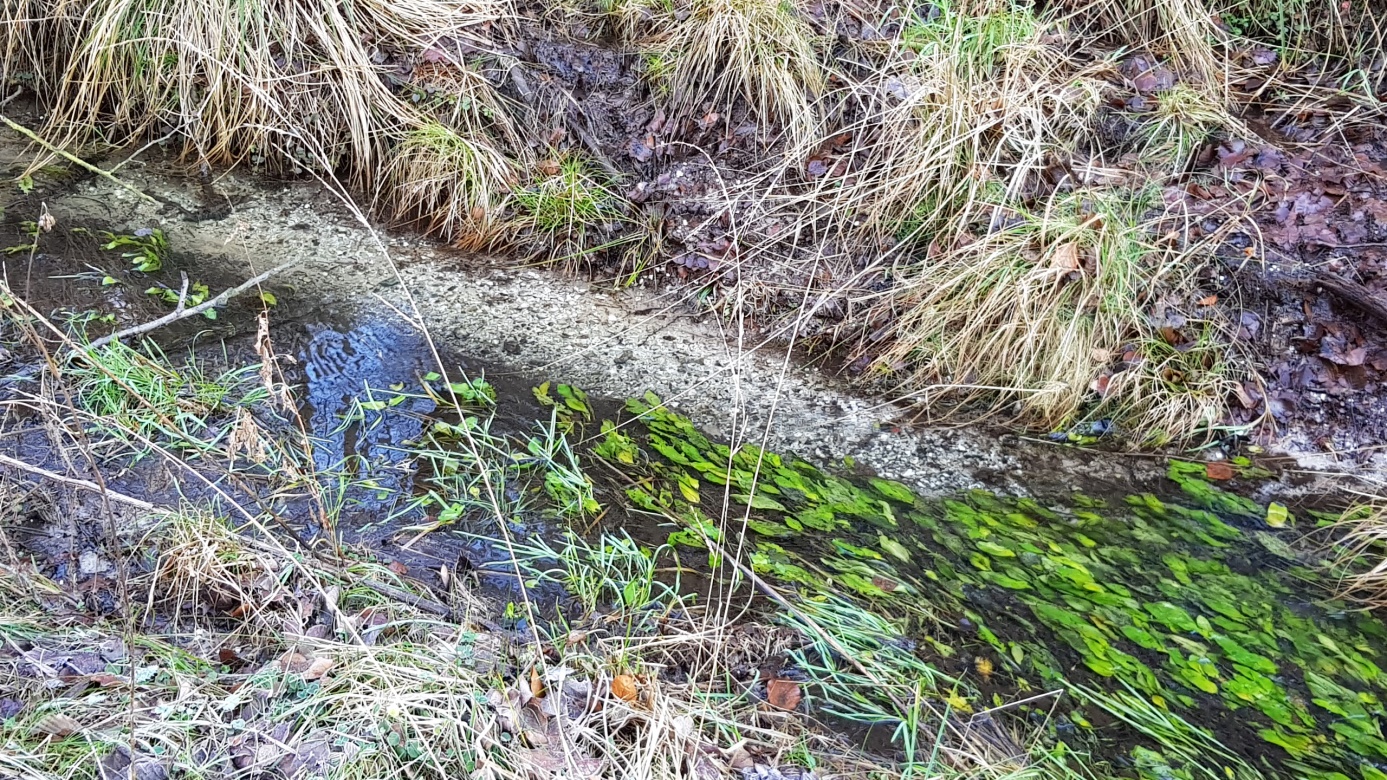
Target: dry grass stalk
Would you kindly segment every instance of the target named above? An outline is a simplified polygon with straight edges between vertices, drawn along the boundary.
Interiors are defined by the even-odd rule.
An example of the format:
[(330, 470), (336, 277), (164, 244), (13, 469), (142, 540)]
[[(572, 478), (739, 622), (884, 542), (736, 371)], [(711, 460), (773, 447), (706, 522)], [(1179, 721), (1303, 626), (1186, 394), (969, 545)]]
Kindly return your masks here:
[(1335, 544), (1337, 551), (1335, 566), (1341, 573), (1340, 597), (1359, 602), (1376, 609), (1387, 608), (1387, 507), (1379, 503), (1348, 510), (1335, 530), (1343, 532)]
[(824, 86), (825, 78), (810, 29), (793, 6), (779, 0), (693, 0), (686, 17), (670, 25), (666, 38), (658, 47), (659, 56), (670, 63), (670, 95), (675, 114), (682, 117), (702, 117), (708, 110), (727, 114), (737, 100), (745, 100), (766, 131), (766, 124), (777, 123), (795, 148), (811, 139), (819, 127), (814, 100)]

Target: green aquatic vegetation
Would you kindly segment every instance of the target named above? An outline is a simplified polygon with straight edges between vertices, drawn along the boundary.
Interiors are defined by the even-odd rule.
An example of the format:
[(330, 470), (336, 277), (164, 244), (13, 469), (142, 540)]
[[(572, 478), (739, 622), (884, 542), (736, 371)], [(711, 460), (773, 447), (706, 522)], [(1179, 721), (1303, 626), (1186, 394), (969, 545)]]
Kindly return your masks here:
[[(1269, 751), (1285, 750), (1300, 776), (1366, 778), (1375, 770), (1361, 759), (1387, 750), (1378, 728), (1387, 681), (1380, 668), (1387, 637), (1381, 623), (1330, 602), (1304, 603), (1318, 575), (1296, 555), (1288, 518), (1208, 482), (1204, 464), (1173, 462), (1168, 473), (1183, 499), (1139, 493), (1118, 504), (1079, 494), (1051, 503), (974, 491), (939, 501), (921, 501), (900, 483), (830, 474), (801, 461), (746, 447), (735, 452), (711, 442), (652, 396), (627, 405), (645, 427), (645, 435), (630, 434), (663, 464), (632, 498), (683, 520), (680, 483), (690, 478), (727, 486), (755, 539), (753, 569), (811, 599), (854, 597), (871, 614), (906, 616), (925, 613), (944, 629), (917, 633), (932, 670), (954, 653), (989, 653), (993, 680), (1003, 679), (1019, 693), (1043, 688), (1092, 691), (1085, 699), (1143, 734), (1147, 775), (1204, 777), (1206, 767), (1226, 777), (1282, 776), (1274, 766), (1251, 767), (1216, 745), (1219, 737), (1190, 724), (1221, 722), (1209, 713), (1223, 712), (1261, 736)], [(935, 693), (948, 706), (955, 695), (967, 702), (979, 700), (967, 682)], [(1251, 476), (1256, 467), (1237, 463), (1240, 475)], [(1203, 756), (1216, 756), (1217, 764), (1200, 764)], [(946, 627), (967, 624), (961, 633)]]
[(141, 228), (130, 234), (115, 234), (107, 231), (101, 234), (104, 241), (103, 250), (121, 250), (121, 256), (131, 263), (135, 270), (144, 273), (152, 273), (160, 271), (167, 257), (169, 249), (167, 240), (162, 230), (158, 229)]
[(612, 421), (604, 420), (601, 425), (602, 441), (594, 447), (594, 454), (611, 462), (616, 465), (635, 466), (641, 458), (641, 451), (631, 438), (620, 431)]

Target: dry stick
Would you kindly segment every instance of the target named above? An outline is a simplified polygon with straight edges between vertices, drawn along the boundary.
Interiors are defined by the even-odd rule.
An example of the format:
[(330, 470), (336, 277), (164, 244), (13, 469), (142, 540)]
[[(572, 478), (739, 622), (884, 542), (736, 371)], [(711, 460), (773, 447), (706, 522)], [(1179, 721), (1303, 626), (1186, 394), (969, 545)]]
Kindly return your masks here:
[(105, 496), (113, 501), (147, 511), (151, 511), (156, 508), (154, 504), (109, 490), (91, 481), (65, 476), (24, 462), (4, 455), (0, 454), (0, 464), (21, 470), (49, 480), (90, 491)]
[(1382, 322), (1387, 324), (1387, 301), (1379, 297), (1366, 287), (1354, 281), (1332, 274), (1323, 273), (1314, 277), (1313, 282), (1318, 284), (1339, 298)]
[(264, 282), (273, 276), (299, 263), (298, 259), (282, 264), (244, 282), (236, 287), (228, 289), (208, 300), (191, 308), (184, 308), (183, 294), (175, 311), (155, 320), (110, 334), (86, 345), (85, 350), (90, 351), (122, 339), (151, 331), (188, 317), (197, 315), (216, 306), (222, 305), (231, 299)]
[(61, 157), (93, 174), (106, 178), (118, 186), (149, 202), (159, 203), (159, 200), (122, 181), (111, 173), (91, 164), (68, 152), (55, 146), (42, 138), (31, 130), (0, 114), (0, 120), (12, 129), (28, 138), (46, 150)]

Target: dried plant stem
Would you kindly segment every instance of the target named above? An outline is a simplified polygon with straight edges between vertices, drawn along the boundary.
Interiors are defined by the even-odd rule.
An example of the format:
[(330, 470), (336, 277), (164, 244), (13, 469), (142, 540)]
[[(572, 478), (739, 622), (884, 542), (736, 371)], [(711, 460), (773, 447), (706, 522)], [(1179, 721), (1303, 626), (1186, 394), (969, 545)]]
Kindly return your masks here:
[(90, 481), (62, 475), (5, 455), (0, 454), (0, 465), (8, 466), (45, 479), (96, 493), (116, 502), (147, 511), (155, 510), (155, 505), (139, 499), (116, 492)]
[(119, 340), (152, 331), (188, 317), (195, 316), (213, 307), (221, 305), (298, 263), (297, 259), (279, 265), (233, 288), (229, 288), (216, 296), (190, 308), (184, 308), (184, 297), (181, 293), (179, 303), (173, 312), (152, 321), (109, 334), (90, 343), (84, 349), (88, 352)]
[(13, 130), (23, 135), (47, 151), (63, 158), (89, 172), (107, 179), (119, 187), (128, 191), (140, 198), (152, 203), (159, 203), (159, 200), (124, 182), (110, 172), (89, 163), (74, 155), (46, 141), (31, 130), (1, 114), (0, 120)]

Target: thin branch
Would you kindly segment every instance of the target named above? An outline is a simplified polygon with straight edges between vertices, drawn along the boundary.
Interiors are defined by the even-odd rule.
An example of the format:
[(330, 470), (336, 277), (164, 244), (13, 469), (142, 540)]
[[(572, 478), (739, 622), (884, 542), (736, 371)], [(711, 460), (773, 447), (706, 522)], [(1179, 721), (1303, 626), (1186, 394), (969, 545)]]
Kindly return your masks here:
[(187, 282), (184, 278), (184, 293), (181, 293), (178, 307), (172, 312), (155, 320), (112, 333), (94, 341), (84, 347), (87, 352), (129, 337), (142, 334), (165, 326), (177, 321), (200, 314), (207, 310), (217, 306), (223, 305), (231, 299), (264, 282), (270, 278), (300, 262), (295, 260), (282, 264), (244, 282), (236, 287), (228, 289), (208, 300), (191, 308), (183, 308), (183, 298), (186, 292)]
[(104, 496), (112, 501), (134, 507), (146, 511), (151, 511), (155, 509), (154, 504), (110, 490), (90, 481), (66, 476), (23, 462), (0, 453), (0, 465), (8, 466), (41, 477), (48, 480), (93, 492)]
[(159, 203), (159, 200), (122, 181), (111, 173), (91, 164), (72, 154), (55, 146), (42, 138), (33, 131), (15, 122), (4, 115), (0, 115), (0, 121), (26, 137), (46, 150), (61, 157), (93, 174), (106, 178), (118, 186), (149, 202)]

